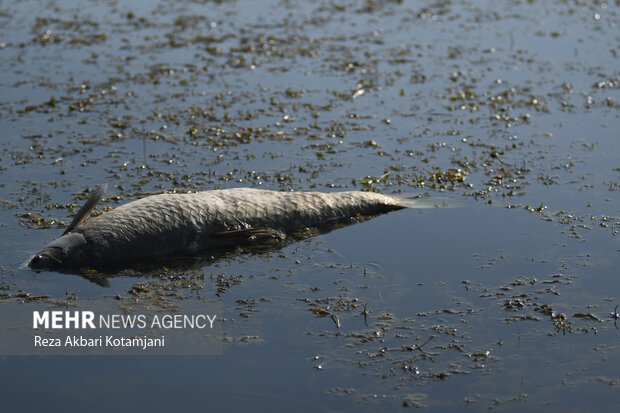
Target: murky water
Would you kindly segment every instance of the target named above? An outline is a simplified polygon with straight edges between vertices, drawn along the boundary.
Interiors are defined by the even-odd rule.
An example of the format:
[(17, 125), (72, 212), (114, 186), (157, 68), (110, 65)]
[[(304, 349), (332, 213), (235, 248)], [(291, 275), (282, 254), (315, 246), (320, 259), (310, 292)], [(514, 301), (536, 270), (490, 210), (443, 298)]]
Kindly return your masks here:
[[(191, 408), (344, 411), (421, 407), (441, 411), (485, 410), (616, 411), (620, 406), (620, 323), (612, 313), (619, 303), (620, 217), (618, 3), (596, 1), (500, 2), (435, 1), (186, 1), (0, 2), (0, 213), (2, 217), (0, 293), (2, 308), (85, 300), (149, 303), (172, 291), (166, 300), (182, 307), (185, 300), (220, 299), (225, 313), (223, 355), (188, 357), (7, 357), (0, 359), (2, 405), (10, 410), (70, 405), (98, 409), (119, 405), (143, 409)], [(23, 266), (28, 257), (58, 235), (92, 188), (105, 181), (111, 186), (101, 210), (153, 193), (248, 186), (285, 190), (321, 190), (356, 189), (431, 195), (459, 203), (459, 208), (398, 211), (270, 251), (238, 253), (196, 269), (133, 275), (123, 273), (107, 280), (48, 272), (35, 273)], [(330, 317), (316, 315), (311, 308), (327, 309), (339, 317), (340, 329)]]

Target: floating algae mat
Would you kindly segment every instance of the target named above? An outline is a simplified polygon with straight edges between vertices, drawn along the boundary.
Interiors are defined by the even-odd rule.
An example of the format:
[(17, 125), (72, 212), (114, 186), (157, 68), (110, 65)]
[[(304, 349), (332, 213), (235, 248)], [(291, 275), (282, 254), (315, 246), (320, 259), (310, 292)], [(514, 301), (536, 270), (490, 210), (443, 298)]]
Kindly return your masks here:
[[(612, 2), (327, 1), (104, 1), (45, 3), (24, 0), (0, 6), (0, 211), (3, 229), (0, 241), (0, 304), (3, 318), (0, 365), (4, 410), (42, 409), (66, 404), (98, 409), (122, 403), (130, 408), (242, 410), (364, 411), (424, 408), (429, 411), (538, 410), (617, 411), (620, 407), (620, 278), (620, 215), (618, 6)], [(62, 234), (97, 184), (108, 183), (108, 190), (94, 215), (152, 194), (246, 187), (286, 191), (367, 191), (444, 200), (457, 208), (406, 209), (326, 230), (309, 228), (289, 242), (264, 248), (244, 245), (216, 256), (107, 273), (85, 269), (80, 275), (31, 270), (24, 265), (33, 254)], [(102, 313), (111, 307), (121, 316), (188, 314), (202, 307), (218, 306), (217, 352), (192, 354), (82, 355), (67, 357), (75, 348), (44, 356), (35, 348), (23, 348), (21, 357), (7, 351), (12, 334), (49, 337), (59, 332), (20, 323), (13, 315), (47, 310)], [(134, 337), (152, 337), (146, 329)]]

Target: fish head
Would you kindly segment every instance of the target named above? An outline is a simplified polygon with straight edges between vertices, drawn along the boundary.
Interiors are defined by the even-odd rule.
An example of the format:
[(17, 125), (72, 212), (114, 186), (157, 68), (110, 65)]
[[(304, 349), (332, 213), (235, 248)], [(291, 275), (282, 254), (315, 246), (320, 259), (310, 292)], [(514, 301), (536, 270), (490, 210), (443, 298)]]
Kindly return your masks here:
[(76, 256), (80, 256), (80, 252), (86, 245), (86, 241), (83, 235), (79, 233), (68, 233), (51, 242), (29, 260), (28, 266), (33, 269), (55, 269), (69, 267), (75, 260)]

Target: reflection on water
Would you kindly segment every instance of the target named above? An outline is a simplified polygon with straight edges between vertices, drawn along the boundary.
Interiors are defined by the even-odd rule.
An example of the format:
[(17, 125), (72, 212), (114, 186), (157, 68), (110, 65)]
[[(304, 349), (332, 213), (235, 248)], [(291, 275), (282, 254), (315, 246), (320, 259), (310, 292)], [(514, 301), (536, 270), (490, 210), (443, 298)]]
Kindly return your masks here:
[[(425, 406), (434, 410), (527, 409), (618, 410), (618, 335), (612, 312), (620, 302), (617, 269), (619, 251), (618, 76), (614, 39), (619, 12), (609, 4), (511, 3), (498, 8), (495, 3), (362, 1), (339, 2), (270, 1), (257, 8), (253, 1), (232, 0), (203, 2), (63, 2), (47, 9), (27, 0), (0, 9), (0, 67), (4, 75), (0, 82), (0, 211), (3, 229), (0, 253), (0, 299), (4, 309), (36, 301), (83, 306), (82, 301), (183, 305), (183, 301), (220, 298), (225, 312), (223, 356), (200, 357), (10, 357), (1, 359), (4, 403), (10, 410), (56, 406), (69, 396), (73, 404), (95, 409), (120, 403), (136, 408), (210, 407), (226, 411), (243, 409), (362, 410)], [(22, 266), (32, 254), (58, 235), (88, 195), (85, 190), (105, 181), (111, 185), (101, 210), (156, 192), (249, 186), (286, 190), (358, 189), (431, 195), (459, 202), (460, 208), (399, 211), (263, 251), (237, 251), (190, 268), (160, 267), (106, 277), (34, 272)]]

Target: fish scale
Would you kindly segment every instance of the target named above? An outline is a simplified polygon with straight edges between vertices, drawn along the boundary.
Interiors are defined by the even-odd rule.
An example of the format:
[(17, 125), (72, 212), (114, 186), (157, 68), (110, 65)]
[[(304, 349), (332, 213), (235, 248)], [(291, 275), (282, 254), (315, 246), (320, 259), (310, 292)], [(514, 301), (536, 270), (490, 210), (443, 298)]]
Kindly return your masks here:
[[(31, 260), (29, 265), (34, 268), (58, 267), (63, 268), (98, 267), (174, 254), (194, 254), (199, 251), (242, 242), (258, 235), (269, 235), (283, 238), (284, 234), (308, 227), (315, 227), (328, 222), (358, 215), (369, 215), (404, 208), (402, 201), (396, 197), (374, 193), (356, 191), (327, 193), (311, 192), (282, 192), (249, 188), (236, 188), (184, 194), (164, 194), (149, 196), (120, 206), (108, 212), (80, 223), (72, 224), (66, 234), (51, 243)], [(99, 198), (89, 200), (88, 205), (94, 207), (105, 189), (98, 191)]]

